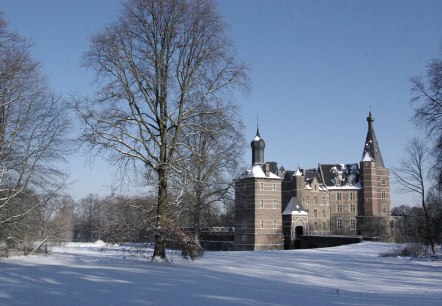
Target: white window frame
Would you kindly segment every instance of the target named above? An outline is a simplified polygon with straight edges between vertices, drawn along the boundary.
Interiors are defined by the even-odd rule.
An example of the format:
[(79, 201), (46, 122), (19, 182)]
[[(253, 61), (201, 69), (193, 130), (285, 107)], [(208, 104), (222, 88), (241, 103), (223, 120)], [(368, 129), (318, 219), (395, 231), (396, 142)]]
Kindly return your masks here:
[(356, 204), (350, 204), (350, 211), (352, 212), (356, 212)]
[(337, 230), (342, 230), (342, 226), (343, 220), (340, 218), (338, 218), (337, 221)]
[(351, 230), (355, 230), (356, 228), (356, 220), (354, 219), (350, 219), (350, 228)]

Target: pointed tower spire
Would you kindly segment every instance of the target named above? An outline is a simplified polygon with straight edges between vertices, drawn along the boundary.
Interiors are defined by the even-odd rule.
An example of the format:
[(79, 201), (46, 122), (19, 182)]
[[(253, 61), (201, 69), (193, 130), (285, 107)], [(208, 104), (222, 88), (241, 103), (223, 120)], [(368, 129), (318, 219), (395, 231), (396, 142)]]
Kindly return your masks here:
[(257, 135), (260, 139), (261, 137), (259, 131), (259, 118), (257, 113), (257, 130), (256, 137)]
[(363, 160), (367, 159), (367, 155), (373, 160), (375, 161), (376, 165), (376, 167), (380, 167), (384, 168), (384, 164), (381, 153), (379, 145), (375, 134), (373, 121), (374, 123), (374, 118), (370, 110), (368, 118), (367, 116), (368, 128), (368, 130), (366, 139), (362, 156)]

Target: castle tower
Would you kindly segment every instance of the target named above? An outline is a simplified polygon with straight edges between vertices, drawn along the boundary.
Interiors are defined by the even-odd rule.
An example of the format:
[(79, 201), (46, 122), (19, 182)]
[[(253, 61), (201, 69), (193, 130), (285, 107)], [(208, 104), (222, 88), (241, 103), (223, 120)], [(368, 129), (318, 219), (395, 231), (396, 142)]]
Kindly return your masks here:
[(367, 118), (368, 126), (368, 130), (366, 140), (364, 146), (362, 159), (360, 165), (362, 177), (363, 191), (363, 195), (360, 199), (360, 210), (359, 214), (363, 216), (385, 216), (390, 215), (390, 207), (391, 203), (390, 198), (390, 173), (389, 169), (385, 168), (380, 149), (374, 130), (374, 118), (370, 112)]
[(283, 249), (282, 221), (281, 210), (281, 178), (270, 171), (271, 163), (264, 163), (264, 154), (265, 142), (261, 137), (257, 128), (256, 138), (251, 142), (252, 156), (252, 168), (235, 181), (235, 250), (278, 250)]

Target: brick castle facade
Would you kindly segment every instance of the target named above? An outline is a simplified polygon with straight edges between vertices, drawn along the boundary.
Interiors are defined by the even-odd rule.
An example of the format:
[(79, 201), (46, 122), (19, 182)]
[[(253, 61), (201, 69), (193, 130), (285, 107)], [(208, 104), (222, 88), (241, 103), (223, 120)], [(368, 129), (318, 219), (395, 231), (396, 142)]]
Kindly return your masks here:
[(251, 142), (252, 154), (252, 168), (235, 181), (235, 250), (263, 250), (292, 248), (301, 235), (361, 235), (365, 237), (376, 237), (382, 240), (393, 240), (397, 220), (390, 215), (390, 170), (385, 168), (373, 125), (374, 119), (371, 112), (367, 118), (368, 130), (361, 161), (357, 163), (343, 164), (319, 164), (317, 168), (307, 170), (299, 168), (293, 172), (277, 167), (277, 163), (264, 161), (265, 143), (258, 130), (255, 139)]

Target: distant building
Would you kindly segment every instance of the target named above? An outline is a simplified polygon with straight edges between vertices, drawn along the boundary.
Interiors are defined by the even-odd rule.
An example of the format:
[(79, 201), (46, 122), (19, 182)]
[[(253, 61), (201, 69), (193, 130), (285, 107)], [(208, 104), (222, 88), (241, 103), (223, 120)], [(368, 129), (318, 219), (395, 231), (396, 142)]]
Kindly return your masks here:
[(367, 118), (368, 130), (363, 150), (362, 159), (359, 163), (337, 164), (320, 164), (314, 169), (298, 169), (290, 171), (278, 167), (276, 162), (264, 162), (265, 143), (258, 130), (255, 139), (251, 142), (252, 154), (252, 168), (235, 181), (235, 250), (265, 250), (291, 248), (299, 237), (303, 235), (361, 235), (365, 237), (374, 237), (381, 240), (393, 240), (398, 220), (390, 215), (390, 171), (384, 165), (380, 149), (373, 126), (374, 119), (370, 111)]

